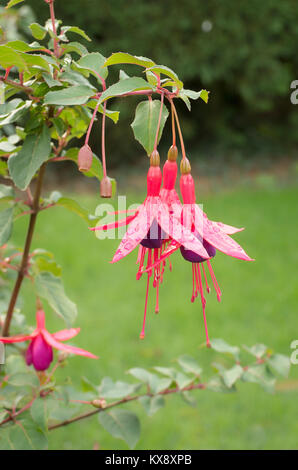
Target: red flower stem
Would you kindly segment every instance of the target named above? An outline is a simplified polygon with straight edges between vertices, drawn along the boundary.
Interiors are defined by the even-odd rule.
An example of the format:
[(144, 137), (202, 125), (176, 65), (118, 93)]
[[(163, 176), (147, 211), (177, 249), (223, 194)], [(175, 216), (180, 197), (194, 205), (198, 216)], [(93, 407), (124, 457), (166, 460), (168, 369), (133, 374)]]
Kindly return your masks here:
[(158, 149), (157, 148), (159, 132), (160, 128), (162, 113), (164, 101), (164, 93), (161, 93), (161, 102), (159, 115), (157, 129), (155, 139), (154, 146), (154, 150)]
[(95, 108), (91, 119), (89, 125), (86, 135), (85, 141), (85, 145), (88, 145), (88, 143), (90, 135), (93, 125), (95, 118), (100, 104), (99, 100)]
[(102, 131), (101, 135), (102, 139), (102, 157), (103, 173), (103, 177), (107, 177), (106, 164), (105, 143), (105, 127), (106, 109), (106, 105), (107, 101), (105, 101), (103, 106), (102, 125)]
[[(45, 0), (49, 5), (51, 21), (52, 23), (53, 33), (56, 37), (57, 35), (55, 20), (54, 3), (54, 0)], [(58, 41), (55, 37), (54, 40), (54, 52), (57, 58), (59, 57), (59, 52)]]
[(32, 206), (33, 213), (30, 215), (30, 219), (25, 242), (23, 254), (18, 274), (11, 296), (7, 312), (2, 331), (2, 336), (9, 336), (9, 330), (15, 306), (19, 293), (23, 280), (26, 274), (27, 267), (29, 254), (34, 231), (37, 215), (39, 211), (39, 202), (42, 186), (44, 174), (45, 173), (46, 163), (44, 163), (40, 168), (37, 179), (35, 192), (33, 201)]
[(172, 145), (175, 146), (176, 146), (176, 136), (175, 119), (173, 107), (174, 106), (172, 100), (171, 102), (171, 114), (172, 132)]
[(186, 157), (184, 143), (181, 129), (177, 112), (174, 104), (172, 99), (169, 99), (170, 103), (171, 103), (172, 109), (174, 113), (175, 118), (178, 130), (179, 137), (181, 148), (182, 154), (182, 158), (185, 159)]

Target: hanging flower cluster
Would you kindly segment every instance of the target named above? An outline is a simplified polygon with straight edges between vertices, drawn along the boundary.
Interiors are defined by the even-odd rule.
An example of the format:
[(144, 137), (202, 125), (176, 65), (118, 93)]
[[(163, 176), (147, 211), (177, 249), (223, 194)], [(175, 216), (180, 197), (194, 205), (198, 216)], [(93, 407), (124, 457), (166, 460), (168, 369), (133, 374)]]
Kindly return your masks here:
[[(90, 228), (90, 230), (108, 230), (128, 225), (128, 229), (114, 255), (112, 262), (116, 262), (125, 257), (138, 246), (137, 264), (138, 268), (136, 279), (140, 279), (143, 274), (147, 274), (147, 283), (143, 324), (140, 336), (142, 340), (145, 335), (145, 328), (150, 278), (156, 291), (156, 300), (155, 313), (159, 312), (159, 287), (163, 280), (164, 273), (167, 262), (171, 271), (170, 256), (179, 249), (182, 257), (192, 265), (192, 303), (200, 295), (203, 313), (207, 345), (210, 345), (205, 311), (206, 301), (204, 293), (203, 278), (205, 282), (206, 292), (210, 292), (206, 271), (208, 270), (219, 302), (221, 298), (221, 291), (212, 268), (211, 261), (218, 250), (230, 256), (244, 260), (252, 260), (245, 252), (240, 245), (229, 236), (242, 230), (219, 222), (210, 221), (207, 216), (196, 203), (195, 186), (189, 161), (186, 157), (182, 135), (176, 110), (172, 102), (172, 124), (175, 118), (179, 133), (182, 151), (180, 187), (183, 205), (175, 189), (178, 169), (177, 164), (178, 151), (175, 140), (175, 125), (173, 125), (173, 144), (169, 150), (167, 159), (161, 173), (160, 164), (160, 158), (157, 148), (157, 136), (154, 149), (150, 156), (150, 165), (147, 175), (147, 195), (144, 201), (132, 215), (112, 223)], [(159, 134), (159, 121), (156, 136)]]

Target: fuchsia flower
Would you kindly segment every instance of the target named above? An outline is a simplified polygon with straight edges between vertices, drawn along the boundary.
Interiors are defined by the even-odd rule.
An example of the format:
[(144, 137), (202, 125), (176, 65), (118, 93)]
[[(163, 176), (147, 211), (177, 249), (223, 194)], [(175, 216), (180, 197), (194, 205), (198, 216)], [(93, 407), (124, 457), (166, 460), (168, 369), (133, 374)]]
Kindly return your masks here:
[(208, 254), (205, 248), (191, 232), (191, 231), (182, 226), (177, 217), (175, 217), (174, 202), (178, 200), (179, 204), (181, 205), (177, 194), (174, 188), (177, 172), (177, 166), (175, 161), (168, 161), (168, 166), (164, 166), (164, 180), (166, 183), (160, 196), (162, 177), (161, 171), (159, 166), (160, 160), (157, 150), (153, 150), (150, 159), (150, 166), (147, 176), (147, 196), (144, 202), (139, 207), (134, 215), (129, 216), (122, 220), (117, 222), (93, 228), (90, 230), (105, 230), (118, 227), (129, 224), (129, 227), (120, 244), (113, 258), (112, 262), (116, 262), (128, 255), (131, 251), (139, 245), (139, 251), (137, 261), (139, 268), (137, 274), (137, 279), (139, 279), (145, 271), (144, 266), (146, 263), (147, 285), (143, 325), (140, 338), (144, 338), (146, 317), (150, 278), (153, 273), (153, 287), (156, 288), (156, 314), (159, 309), (158, 303), (159, 299), (159, 285), (162, 281), (164, 267), (164, 263), (162, 268), (157, 261), (162, 255), (163, 251), (169, 241), (174, 243), (178, 246), (182, 245), (202, 257), (207, 258)]
[(203, 245), (207, 252), (208, 256), (203, 256), (189, 249), (182, 243), (171, 242), (156, 263), (157, 265), (165, 261), (167, 257), (179, 248), (184, 259), (192, 263), (192, 295), (191, 299), (192, 303), (200, 293), (206, 334), (207, 346), (209, 346), (209, 341), (205, 309), (206, 302), (203, 289), (202, 276), (204, 276), (207, 291), (209, 294), (210, 291), (204, 266), (204, 262), (206, 262), (217, 296), (219, 302), (221, 299), (221, 291), (212, 268), (210, 259), (214, 257), (217, 249), (230, 256), (243, 260), (252, 261), (239, 244), (228, 236), (244, 229), (209, 220), (207, 216), (196, 203), (195, 188), (194, 181), (190, 173), (191, 169), (190, 165), (186, 157), (181, 163), (181, 170), (180, 189), (184, 205), (182, 207), (180, 218), (182, 225), (191, 231)]
[(30, 335), (20, 335), (9, 337), (0, 337), (0, 341), (7, 344), (19, 342), (30, 341), (29, 347), (26, 352), (26, 361), (27, 365), (32, 365), (38, 371), (44, 371), (49, 367), (53, 359), (53, 348), (64, 351), (68, 353), (74, 354), (96, 359), (98, 358), (91, 353), (80, 348), (61, 343), (61, 341), (66, 341), (72, 338), (78, 334), (81, 328), (74, 328), (62, 330), (52, 334), (47, 331), (45, 327), (45, 314), (43, 310), (38, 310), (36, 313), (36, 319), (37, 327)]

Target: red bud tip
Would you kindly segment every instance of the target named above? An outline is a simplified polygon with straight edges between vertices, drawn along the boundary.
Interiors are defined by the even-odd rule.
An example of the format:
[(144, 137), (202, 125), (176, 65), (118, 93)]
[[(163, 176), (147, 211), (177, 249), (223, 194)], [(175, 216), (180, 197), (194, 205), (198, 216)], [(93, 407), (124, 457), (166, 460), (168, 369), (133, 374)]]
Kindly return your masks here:
[(111, 198), (112, 196), (112, 184), (110, 179), (107, 175), (105, 178), (104, 176), (100, 183), (100, 196), (103, 198)]
[(160, 165), (160, 159), (159, 152), (157, 150), (153, 150), (153, 151), (150, 156), (150, 165), (154, 167), (156, 167)]
[(168, 160), (172, 161), (176, 161), (178, 156), (178, 151), (177, 147), (172, 145), (169, 150), (167, 156)]
[(91, 149), (88, 144), (86, 144), (79, 150), (78, 159), (78, 163), (79, 171), (84, 172), (86, 172), (90, 170), (92, 164), (93, 154)]
[(144, 339), (145, 335), (143, 332), (142, 332), (139, 337), (141, 338), (139, 339)]

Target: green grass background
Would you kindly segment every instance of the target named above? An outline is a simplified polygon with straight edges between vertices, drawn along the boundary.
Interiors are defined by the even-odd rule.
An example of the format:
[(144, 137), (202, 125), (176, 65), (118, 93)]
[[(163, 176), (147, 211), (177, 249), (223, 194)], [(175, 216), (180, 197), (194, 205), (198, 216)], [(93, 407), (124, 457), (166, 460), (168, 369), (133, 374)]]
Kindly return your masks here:
[[(125, 373), (131, 367), (169, 366), (175, 358), (186, 352), (194, 356), (206, 368), (206, 355), (199, 347), (204, 340), (203, 318), (199, 301), (191, 305), (191, 267), (178, 253), (172, 257), (173, 273), (167, 271), (160, 293), (160, 315), (154, 315), (154, 297), (150, 298), (146, 337), (144, 341), (139, 340), (145, 296), (145, 280), (136, 281), (136, 252), (115, 265), (109, 264), (119, 240), (98, 241), (88, 230), (84, 221), (62, 208), (53, 208), (39, 215), (33, 246), (45, 248), (55, 253), (56, 260), (63, 266), (63, 276), (66, 292), (78, 305), (79, 314), (76, 324), (82, 328), (74, 343), (99, 355), (99, 361), (79, 357), (69, 358), (67, 367), (58, 375), (62, 380), (67, 376), (79, 385), (82, 374), (97, 384), (106, 374), (115, 379), (130, 380)], [(217, 303), (214, 291), (207, 297), (207, 319), (211, 338), (222, 338), (233, 345), (264, 343), (280, 353), (290, 354), (290, 341), (298, 339), (297, 238), (298, 218), (297, 187), (251, 189), (245, 186), (201, 198), (209, 218), (244, 227), (245, 231), (236, 236), (249, 255), (257, 260), (253, 263), (239, 261), (218, 253), (213, 264), (223, 295), (221, 304)], [(144, 414), (140, 404), (134, 403), (127, 407), (137, 412), (142, 422), (142, 435), (136, 449), (298, 449), (297, 387), (270, 395), (256, 385), (242, 383), (235, 394), (221, 394), (205, 391), (194, 392), (197, 402), (197, 408), (190, 407), (178, 396), (167, 397), (167, 405), (151, 418)], [(108, 435), (99, 424), (97, 416), (52, 432), (49, 441), (51, 449), (92, 449), (95, 443), (101, 449), (127, 449), (127, 444)], [(24, 313), (34, 320), (34, 300), (29, 282), (22, 289), (25, 300)], [(27, 221), (23, 218), (16, 221), (13, 239), (18, 245), (22, 242)], [(98, 195), (80, 197), (80, 202), (92, 212), (100, 201)], [(50, 331), (63, 328), (63, 322), (48, 311), (47, 325)], [(292, 384), (298, 383), (298, 366), (292, 366), (290, 378)], [(142, 201), (144, 195), (130, 193), (129, 203)]]

